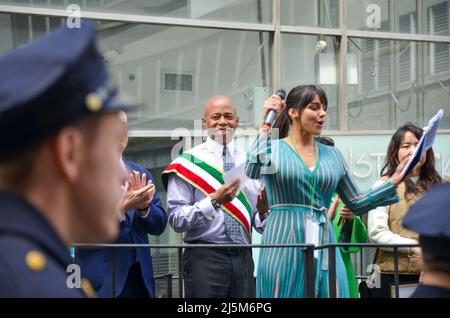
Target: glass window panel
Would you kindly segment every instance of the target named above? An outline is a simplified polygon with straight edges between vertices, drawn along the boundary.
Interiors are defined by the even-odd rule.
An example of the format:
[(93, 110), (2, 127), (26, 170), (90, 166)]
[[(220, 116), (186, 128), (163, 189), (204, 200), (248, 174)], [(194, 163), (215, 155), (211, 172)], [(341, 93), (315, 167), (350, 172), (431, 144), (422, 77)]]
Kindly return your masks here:
[(329, 28), (338, 28), (339, 0), (283, 0), (281, 3), (281, 24), (285, 25), (306, 26), (317, 26)]
[(355, 30), (378, 31), (417, 34), (449, 35), (449, 0), (423, 0), (421, 10), (417, 9), (417, 0), (348, 0), (348, 28)]
[(56, 9), (64, 9), (70, 4), (76, 4), (80, 5), (82, 2), (82, 0), (49, 0), (51, 1), (45, 0), (0, 0), (0, 4), (3, 5), (11, 5), (31, 7), (53, 8)]
[(54, 28), (58, 27), (64, 24), (64, 19), (60, 18), (56, 18), (58, 17), (54, 18), (49, 18), (50, 24), (49, 23), (49, 28), (50, 30)]
[(14, 47), (14, 32), (12, 28), (12, 16), (11, 16), (7, 14), (0, 14), (0, 40), (1, 38), (0, 45), (0, 54), (4, 53), (13, 47)]
[(374, 31), (393, 32), (412, 33), (416, 33), (417, 27), (417, 17), (416, 0), (405, 0), (401, 1), (385, 0), (348, 0), (348, 29)]
[(30, 16), (20, 15), (16, 15), (11, 17), (11, 27), (13, 38), (13, 45), (16, 47), (24, 44), (29, 42), (31, 39), (30, 24), (31, 18)]
[(450, 129), (450, 106), (446, 100), (450, 94), (450, 45), (439, 43), (425, 43), (402, 41), (393, 41), (377, 39), (351, 39), (349, 42), (348, 54), (356, 56), (358, 71), (358, 83), (348, 85), (348, 94), (349, 102), (348, 106), (349, 126), (350, 130), (392, 130), (409, 121), (423, 126), (441, 107), (445, 112), (441, 125), (441, 129)]
[[(139, 120), (135, 125), (140, 129), (173, 129), (179, 127), (194, 129), (194, 121), (201, 118), (204, 104), (212, 95), (223, 94), (232, 98), (237, 106), (242, 125), (254, 125), (251, 121), (253, 109), (248, 108), (251, 97), (250, 91), (256, 86), (261, 86), (269, 79), (268, 46), (268, 34), (262, 34), (262, 44), (258, 32), (226, 31), (169, 27), (164, 27), (136, 25), (123, 31), (102, 37), (101, 43), (119, 80), (122, 89), (138, 98), (145, 106), (139, 116)], [(165, 90), (160, 80), (166, 72), (181, 78), (185, 74), (191, 75), (191, 82), (184, 84), (193, 88), (189, 90)], [(136, 77), (135, 81), (130, 81), (130, 76)], [(135, 39), (130, 40), (133, 34)]]
[(439, 109), (444, 109), (444, 116), (441, 122), (440, 129), (450, 129), (450, 105), (448, 102), (450, 94), (450, 81), (436, 80), (425, 86), (424, 97), (424, 104), (425, 106), (423, 110), (425, 120), (427, 121), (433, 116), (434, 116)]
[(426, 25), (428, 34), (439, 35), (449, 35), (449, 1), (428, 1), (429, 5), (425, 8), (426, 10)]
[[(167, 130), (181, 127), (189, 129), (201, 129), (200, 123), (195, 126), (194, 120), (200, 120), (203, 113), (203, 106), (210, 97), (217, 94), (227, 95), (236, 103), (242, 127), (258, 125), (254, 121), (255, 110), (252, 103), (254, 88), (268, 85), (270, 76), (269, 71), (269, 38), (267, 33), (188, 28), (147, 25), (112, 25), (109, 30), (107, 24), (101, 24), (105, 28), (99, 33), (100, 45), (107, 57), (122, 89), (131, 95), (137, 97), (138, 101), (144, 105), (142, 109), (130, 123), (132, 128), (158, 130)], [(173, 74), (171, 78), (164, 78), (165, 74)], [(165, 84), (173, 86), (168, 89)]]
[[(338, 120), (337, 107), (338, 103), (337, 74), (337, 53), (338, 39), (333, 37), (311, 36), (307, 36), (288, 34), (282, 34), (283, 48), (283, 60), (284, 61), (282, 86), (288, 91), (297, 85), (316, 84), (323, 88), (327, 94), (328, 100), (327, 118), (326, 122), (325, 129), (330, 130), (334, 130), (338, 129)], [(315, 49), (319, 41), (323, 41), (327, 44), (325, 49), (319, 50)]]
[(43, 16), (32, 16), (30, 17), (31, 21), (31, 27), (32, 37), (33, 39), (37, 38), (41, 35), (46, 33), (47, 31), (47, 24), (48, 18)]
[(50, 0), (42, 0), (38, 1), (34, 0), (0, 0), (0, 4), (37, 7), (59, 9), (64, 9), (70, 4), (78, 4), (82, 10), (94, 11), (108, 13), (130, 14), (177, 18), (201, 19), (212, 20), (241, 22), (258, 23), (263, 23), (267, 24), (272, 22), (272, 0), (241, 0), (237, 1), (227, 0), (139, 0)]
[[(168, 130), (177, 128), (200, 129), (204, 103), (215, 94), (228, 95), (236, 104), (242, 128), (259, 126), (260, 117), (255, 120), (255, 114), (263, 105), (254, 105), (256, 87), (272, 90), (266, 86), (270, 83), (270, 54), (268, 33), (178, 27), (107, 22), (101, 22), (98, 27), (99, 46), (110, 66), (118, 86), (126, 93), (134, 97), (142, 105), (138, 112), (130, 113), (130, 125), (131, 129)], [(8, 15), (4, 15), (2, 20), (12, 37), (6, 49), (27, 43), (36, 30), (30, 16), (13, 15), (11, 20)], [(164, 89), (164, 74), (175, 74), (174, 90)], [(47, 24), (46, 17), (38, 17)], [(41, 24), (37, 31), (42, 32)]]

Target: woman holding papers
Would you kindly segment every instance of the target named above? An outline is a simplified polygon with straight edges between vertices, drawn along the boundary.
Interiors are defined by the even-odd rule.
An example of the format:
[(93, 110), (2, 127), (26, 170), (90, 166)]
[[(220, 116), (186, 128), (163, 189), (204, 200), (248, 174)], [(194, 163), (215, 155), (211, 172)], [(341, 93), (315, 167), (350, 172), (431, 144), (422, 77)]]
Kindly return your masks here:
[[(289, 93), (284, 103), (278, 95), (272, 95), (264, 104), (265, 115), (272, 109), (279, 114), (271, 138), (264, 129), (248, 154), (246, 172), (251, 178), (263, 178), (271, 211), (267, 218), (261, 244), (270, 244), (310, 243), (320, 245), (336, 242), (332, 224), (327, 213), (333, 193), (337, 191), (343, 201), (353, 213), (362, 214), (380, 205), (388, 205), (397, 202), (396, 185), (401, 182), (401, 172), (407, 160), (402, 162), (392, 176), (377, 188), (365, 194), (360, 193), (352, 180), (343, 156), (337, 148), (315, 142), (314, 136), (319, 135), (325, 123), (327, 107), (327, 96), (322, 89), (313, 85), (294, 87)], [(303, 248), (266, 248), (261, 250), (257, 278), (257, 296), (262, 297), (305, 297), (304, 283), (305, 277)], [(315, 251), (315, 297), (328, 297), (328, 274), (327, 249)], [(336, 259), (337, 291), (338, 297), (349, 297), (349, 292), (345, 268), (339, 250), (336, 248)], [(279, 131), (279, 139), (274, 138)]]
[[(430, 148), (411, 172), (397, 188), (397, 194), (400, 200), (399, 202), (385, 207), (379, 207), (369, 212), (368, 227), (370, 240), (375, 243), (386, 244), (418, 244), (418, 234), (403, 228), (402, 221), (410, 206), (418, 200), (423, 194), (442, 181), (435, 167), (434, 151)], [(422, 129), (412, 124), (408, 123), (397, 130), (392, 137), (387, 152), (384, 166), (381, 172), (381, 179), (375, 183), (374, 187), (378, 186), (394, 174), (400, 162), (404, 159), (412, 156), (423, 133)], [(398, 266), (400, 283), (408, 284), (418, 283), (421, 270), (420, 256), (421, 252), (419, 247), (399, 248)], [(381, 271), (381, 288), (373, 289), (370, 294), (374, 297), (391, 297), (391, 287), (394, 283), (394, 254), (392, 248), (382, 248), (377, 250), (375, 260)]]

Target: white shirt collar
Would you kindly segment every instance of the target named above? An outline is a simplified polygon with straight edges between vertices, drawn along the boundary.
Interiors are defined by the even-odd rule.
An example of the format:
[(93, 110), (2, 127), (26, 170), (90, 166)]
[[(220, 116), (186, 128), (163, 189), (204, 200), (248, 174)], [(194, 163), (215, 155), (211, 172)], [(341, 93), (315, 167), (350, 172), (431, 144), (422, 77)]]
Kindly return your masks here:
[[(205, 143), (207, 147), (211, 152), (216, 153), (222, 155), (223, 151), (223, 146), (225, 145), (216, 142), (213, 140), (208, 136)], [(234, 154), (235, 145), (234, 140), (233, 138), (227, 145), (228, 151), (232, 154)]]

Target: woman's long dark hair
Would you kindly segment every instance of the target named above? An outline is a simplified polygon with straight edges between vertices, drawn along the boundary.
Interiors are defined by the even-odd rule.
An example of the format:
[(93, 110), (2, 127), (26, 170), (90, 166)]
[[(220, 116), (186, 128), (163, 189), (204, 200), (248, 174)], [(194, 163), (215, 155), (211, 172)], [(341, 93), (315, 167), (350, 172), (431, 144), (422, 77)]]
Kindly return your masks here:
[(288, 110), (292, 108), (302, 111), (305, 108), (313, 101), (316, 95), (318, 95), (322, 104), (323, 104), (326, 110), (328, 103), (326, 94), (323, 89), (314, 85), (301, 85), (295, 87), (291, 89), (286, 99), (286, 106), (280, 114), (272, 127), (279, 129), (279, 138), (281, 139), (287, 136), (289, 132), (289, 128), (291, 123), (291, 119), (288, 114)]
[[(410, 178), (405, 178), (405, 198), (412, 194), (415, 195), (426, 192), (435, 185), (442, 183), (442, 179), (435, 168), (435, 157), (432, 147), (426, 153), (426, 160), (420, 170), (418, 183), (414, 183)], [(413, 133), (419, 141), (424, 131), (421, 128), (411, 123), (408, 123), (398, 128), (392, 137), (388, 147), (384, 166), (381, 171), (381, 177), (385, 176), (390, 177), (394, 174), (396, 169), (399, 164), (398, 153), (406, 133), (409, 132)]]

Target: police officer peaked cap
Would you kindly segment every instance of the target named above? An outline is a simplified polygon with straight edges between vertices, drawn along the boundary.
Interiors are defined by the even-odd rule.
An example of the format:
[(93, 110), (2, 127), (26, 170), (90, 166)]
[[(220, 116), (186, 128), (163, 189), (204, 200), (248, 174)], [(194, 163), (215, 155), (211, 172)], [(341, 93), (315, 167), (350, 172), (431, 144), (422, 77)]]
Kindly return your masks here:
[(128, 107), (119, 101), (117, 90), (110, 85), (110, 77), (102, 56), (97, 50), (95, 42), (95, 27), (92, 21), (83, 20), (79, 28), (70, 28), (63, 26), (31, 43), (11, 51), (0, 58), (0, 163), (10, 159), (25, 150), (54, 135), (63, 128), (94, 114), (122, 110)]

